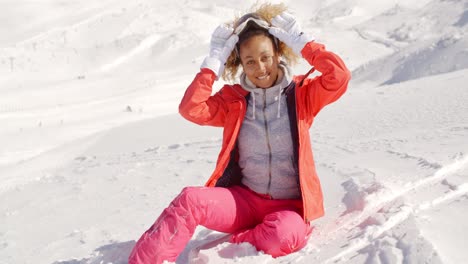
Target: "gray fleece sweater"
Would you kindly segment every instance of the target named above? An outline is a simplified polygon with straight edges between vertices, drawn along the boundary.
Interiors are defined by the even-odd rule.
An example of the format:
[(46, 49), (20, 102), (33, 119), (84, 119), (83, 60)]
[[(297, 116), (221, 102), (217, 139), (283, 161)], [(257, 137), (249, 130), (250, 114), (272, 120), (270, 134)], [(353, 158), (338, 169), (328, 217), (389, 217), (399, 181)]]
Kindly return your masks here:
[(298, 173), (297, 169), (294, 165), (293, 156), (294, 156), (290, 125), (284, 90), (291, 82), (291, 78), (288, 67), (281, 63), (281, 68), (284, 74), (282, 80), (278, 80), (276, 84), (272, 87), (267, 89), (257, 88), (252, 84), (244, 74), (240, 75), (241, 86), (250, 93), (246, 115), (242, 124), (238, 140), (239, 152), (239, 164), (243, 174), (242, 183), (254, 191), (261, 194), (268, 194), (275, 199), (296, 199), (300, 198), (300, 192), (298, 182)]

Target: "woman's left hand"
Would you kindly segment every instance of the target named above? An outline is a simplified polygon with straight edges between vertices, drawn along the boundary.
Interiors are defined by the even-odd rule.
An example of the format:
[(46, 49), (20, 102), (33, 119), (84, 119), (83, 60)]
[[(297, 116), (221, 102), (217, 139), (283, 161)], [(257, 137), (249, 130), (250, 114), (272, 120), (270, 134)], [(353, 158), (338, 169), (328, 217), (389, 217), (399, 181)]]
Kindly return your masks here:
[(314, 38), (306, 35), (302, 30), (299, 24), (293, 15), (286, 12), (283, 12), (272, 19), (271, 23), (273, 27), (269, 28), (269, 33), (276, 37), (290, 47), (291, 47), (296, 54), (301, 55), (301, 52), (306, 43), (314, 40)]

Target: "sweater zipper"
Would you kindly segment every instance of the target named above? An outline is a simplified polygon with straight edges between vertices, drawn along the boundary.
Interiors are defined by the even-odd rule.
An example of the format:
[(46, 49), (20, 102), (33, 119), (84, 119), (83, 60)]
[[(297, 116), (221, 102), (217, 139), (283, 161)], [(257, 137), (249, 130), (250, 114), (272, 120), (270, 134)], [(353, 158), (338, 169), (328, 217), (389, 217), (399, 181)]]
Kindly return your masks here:
[(266, 98), (266, 91), (264, 88), (263, 93), (263, 107), (264, 125), (265, 129), (268, 152), (269, 157), (268, 158), (268, 172), (269, 180), (267, 188), (267, 194), (271, 196), (270, 193), (272, 178), (272, 152), (269, 134), (268, 123), (266, 112), (267, 105)]

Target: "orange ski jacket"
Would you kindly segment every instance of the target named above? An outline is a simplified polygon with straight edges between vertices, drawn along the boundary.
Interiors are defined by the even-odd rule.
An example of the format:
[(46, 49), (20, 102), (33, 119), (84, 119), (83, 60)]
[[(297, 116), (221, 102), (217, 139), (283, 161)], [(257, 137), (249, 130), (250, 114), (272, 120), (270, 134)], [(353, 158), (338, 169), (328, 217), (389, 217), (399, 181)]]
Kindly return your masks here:
[[(325, 50), (324, 45), (312, 41), (306, 44), (301, 52), (303, 57), (314, 67), (305, 75), (294, 76), (292, 82), (285, 91), (287, 99), (288, 111), (291, 124), (291, 133), (293, 140), (295, 155), (294, 159), (299, 172), (298, 181), (300, 187), (303, 206), (303, 219), (308, 222), (320, 217), (324, 214), (322, 191), (315, 167), (311, 145), (309, 130), (317, 113), (326, 105), (335, 101), (346, 91), (351, 75), (342, 60), (335, 54)], [(240, 183), (242, 175), (238, 163), (237, 138), (246, 112), (249, 93), (238, 84), (230, 85), (225, 85), (216, 93), (212, 95), (212, 86), (217, 76), (209, 69), (201, 69), (187, 89), (179, 107), (180, 114), (188, 120), (197, 124), (224, 127), (222, 145), (214, 171), (206, 183), (207, 187), (220, 186), (227, 187)], [(313, 72), (314, 68), (323, 74), (314, 78), (308, 78), (309, 73)]]

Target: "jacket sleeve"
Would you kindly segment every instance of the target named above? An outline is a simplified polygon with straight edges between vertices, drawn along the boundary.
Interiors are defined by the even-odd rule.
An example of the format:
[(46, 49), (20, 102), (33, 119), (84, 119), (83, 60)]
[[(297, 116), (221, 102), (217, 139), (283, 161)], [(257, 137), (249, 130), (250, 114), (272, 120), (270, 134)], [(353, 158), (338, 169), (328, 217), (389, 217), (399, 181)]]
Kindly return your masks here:
[(317, 70), (323, 74), (313, 79), (304, 79), (302, 85), (301, 98), (305, 100), (304, 104), (306, 107), (308, 115), (316, 116), (319, 111), (325, 106), (335, 101), (346, 91), (351, 75), (350, 71), (346, 67), (343, 61), (335, 54), (325, 50), (324, 45), (314, 42), (308, 42), (301, 52), (303, 57)]
[(187, 89), (179, 106), (179, 113), (186, 119), (192, 122), (200, 125), (223, 126), (226, 114), (226, 108), (222, 98), (217, 92), (215, 95), (211, 96), (213, 84), (217, 76), (209, 69), (201, 69)]

